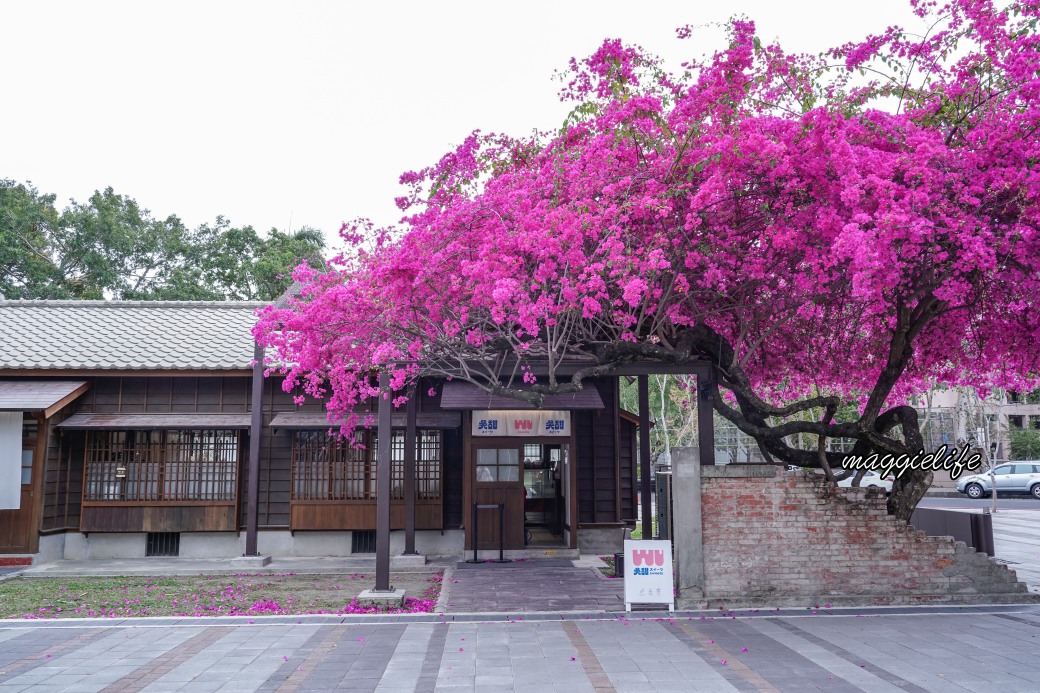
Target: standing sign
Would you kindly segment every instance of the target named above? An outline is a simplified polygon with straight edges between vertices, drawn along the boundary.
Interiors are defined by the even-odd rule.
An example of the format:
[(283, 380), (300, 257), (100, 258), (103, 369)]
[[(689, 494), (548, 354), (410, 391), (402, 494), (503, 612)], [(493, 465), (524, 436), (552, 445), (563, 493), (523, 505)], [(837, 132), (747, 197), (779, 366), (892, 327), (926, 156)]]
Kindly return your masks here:
[(569, 437), (571, 433), (570, 411), (542, 410), (516, 411), (472, 411), (472, 436), (477, 437), (505, 436), (512, 437)]
[(674, 583), (672, 563), (671, 542), (664, 540), (624, 540), (624, 588), (626, 611), (630, 611), (632, 603), (661, 603), (670, 604), (669, 609), (674, 612)]

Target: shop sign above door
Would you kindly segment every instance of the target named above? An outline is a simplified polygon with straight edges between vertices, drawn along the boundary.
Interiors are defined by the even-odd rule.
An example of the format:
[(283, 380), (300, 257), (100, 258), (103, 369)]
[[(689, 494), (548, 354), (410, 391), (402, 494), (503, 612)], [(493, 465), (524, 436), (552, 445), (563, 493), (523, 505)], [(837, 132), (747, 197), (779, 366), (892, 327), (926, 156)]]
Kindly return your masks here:
[(480, 437), (570, 437), (571, 429), (570, 411), (552, 410), (526, 410), (508, 411), (501, 410), (497, 411), (472, 411), (472, 436)]

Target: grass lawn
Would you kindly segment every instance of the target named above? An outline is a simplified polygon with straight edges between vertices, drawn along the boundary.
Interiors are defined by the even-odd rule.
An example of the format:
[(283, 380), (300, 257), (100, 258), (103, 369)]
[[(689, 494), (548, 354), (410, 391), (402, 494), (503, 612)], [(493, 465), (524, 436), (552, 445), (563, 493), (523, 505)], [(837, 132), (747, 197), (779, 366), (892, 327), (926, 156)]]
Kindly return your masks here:
[[(29, 619), (74, 617), (203, 616), (227, 616), (372, 613), (386, 611), (379, 607), (359, 607), (355, 600), (359, 593), (374, 586), (374, 575), (360, 573), (329, 575), (278, 574), (276, 573), (227, 575), (39, 578), (18, 577), (0, 582), (0, 618)], [(440, 591), (443, 572), (392, 573), (390, 584), (407, 591), (405, 607), (390, 612), (432, 612)]]

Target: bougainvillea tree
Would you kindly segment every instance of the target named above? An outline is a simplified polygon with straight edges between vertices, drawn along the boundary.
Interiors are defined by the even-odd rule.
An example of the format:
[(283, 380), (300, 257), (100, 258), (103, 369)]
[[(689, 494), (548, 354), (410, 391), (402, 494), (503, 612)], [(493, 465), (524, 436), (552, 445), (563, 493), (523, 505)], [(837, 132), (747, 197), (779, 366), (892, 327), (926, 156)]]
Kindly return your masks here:
[[(575, 108), (560, 131), (519, 138), (475, 133), (433, 166), (401, 176), (409, 193), (398, 202), (407, 215), (400, 229), (374, 229), (360, 222), (343, 228), (346, 249), (323, 274), (301, 269), (302, 294), (285, 308), (265, 310), (255, 332), (287, 372), (286, 385), (326, 399), (333, 418), (350, 427), (358, 405), (377, 393), (371, 373), (389, 371), (398, 405), (421, 376), (453, 376), (539, 405), (544, 394), (579, 390), (584, 379), (635, 361), (668, 363), (711, 362), (715, 410), (753, 437), (771, 462), (829, 466), (841, 460), (822, 449), (827, 438), (855, 439), (857, 452), (912, 453), (923, 446), (917, 420), (906, 398), (937, 383), (986, 387), (1031, 387), (1040, 371), (1040, 48), (1035, 30), (1040, 7), (1032, 0), (999, 8), (986, 1), (958, 0), (941, 8), (924, 3), (914, 6), (926, 29), (917, 34), (895, 28), (819, 56), (791, 55), (756, 38), (751, 21), (731, 21), (727, 47), (673, 75), (641, 50), (610, 39), (591, 57), (571, 64), (561, 93)], [(932, 479), (927, 471), (900, 476), (889, 502), (890, 512), (907, 518)], [(788, 442), (795, 433), (818, 435), (819, 450), (800, 450)], [(851, 402), (859, 416), (836, 421), (835, 411)]]

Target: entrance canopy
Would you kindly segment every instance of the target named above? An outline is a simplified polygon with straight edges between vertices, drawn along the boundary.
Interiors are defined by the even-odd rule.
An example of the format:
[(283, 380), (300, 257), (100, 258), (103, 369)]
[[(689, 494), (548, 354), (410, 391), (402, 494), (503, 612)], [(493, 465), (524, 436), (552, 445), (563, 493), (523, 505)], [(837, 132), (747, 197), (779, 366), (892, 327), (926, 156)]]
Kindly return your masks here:
[[(536, 409), (532, 404), (517, 399), (494, 395), (469, 382), (449, 381), (444, 384), (440, 403), (441, 409), (462, 410), (525, 410)], [(557, 395), (546, 395), (544, 399), (544, 408), (558, 410), (596, 410), (605, 408), (598, 391), (593, 383), (586, 383), (582, 390), (576, 393)]]
[(89, 389), (89, 383), (82, 381), (0, 381), (0, 412), (43, 412), (45, 417), (49, 417)]
[[(273, 429), (318, 429), (335, 427), (339, 424), (330, 423), (326, 415), (321, 412), (284, 412), (275, 415), (270, 425)], [(431, 429), (452, 429), (461, 425), (461, 414), (455, 413), (417, 413), (416, 428)], [(392, 428), (404, 428), (407, 424), (407, 418), (405, 414), (395, 414), (391, 416)], [(365, 428), (365, 415), (360, 413), (357, 428)], [(374, 421), (376, 413), (372, 415)]]
[(251, 414), (112, 414), (78, 413), (58, 424), (58, 428), (79, 430), (102, 429), (245, 429), (250, 428)]

